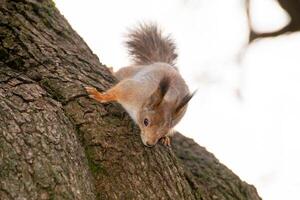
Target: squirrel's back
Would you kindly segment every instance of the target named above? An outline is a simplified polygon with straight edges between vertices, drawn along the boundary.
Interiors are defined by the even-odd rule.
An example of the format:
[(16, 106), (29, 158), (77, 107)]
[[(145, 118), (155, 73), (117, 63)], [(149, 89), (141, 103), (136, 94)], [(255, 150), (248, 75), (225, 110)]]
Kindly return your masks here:
[(177, 56), (176, 50), (176, 46), (174, 42), (169, 35), (167, 36), (163, 36), (161, 31), (156, 24), (151, 23), (149, 24), (141, 24), (135, 29), (130, 31), (128, 35), (128, 39), (126, 43), (129, 53), (132, 57), (135, 64), (139, 65), (143, 65), (150, 64), (157, 62), (161, 62), (168, 63), (174, 67)]

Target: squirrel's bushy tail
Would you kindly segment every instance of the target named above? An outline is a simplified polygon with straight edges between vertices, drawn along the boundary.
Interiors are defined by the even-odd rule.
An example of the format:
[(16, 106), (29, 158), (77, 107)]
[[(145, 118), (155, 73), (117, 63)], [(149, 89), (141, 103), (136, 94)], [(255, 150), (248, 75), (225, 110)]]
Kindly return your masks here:
[(140, 24), (137, 28), (130, 31), (128, 35), (128, 40), (125, 42), (128, 48), (129, 54), (133, 57), (133, 61), (137, 64), (150, 64), (156, 62), (163, 62), (168, 63), (174, 66), (177, 56), (176, 50), (176, 46), (173, 40), (168, 36), (163, 36), (161, 31), (156, 24), (151, 23), (149, 24)]

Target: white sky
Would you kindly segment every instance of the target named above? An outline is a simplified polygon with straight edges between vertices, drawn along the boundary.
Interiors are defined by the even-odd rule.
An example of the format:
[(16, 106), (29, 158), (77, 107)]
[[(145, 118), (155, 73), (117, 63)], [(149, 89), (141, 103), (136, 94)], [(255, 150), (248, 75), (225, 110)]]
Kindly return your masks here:
[[(247, 42), (248, 32), (247, 22), (243, 6), (243, 1), (237, 0), (132, 0), (122, 1), (112, 0), (108, 1), (78, 0), (56, 0), (56, 5), (75, 29), (84, 39), (104, 64), (118, 68), (126, 66), (129, 62), (123, 42), (123, 36), (127, 29), (142, 21), (155, 21), (163, 27), (166, 33), (171, 33), (177, 42), (179, 50), (179, 57), (178, 64), (182, 74), (192, 89), (199, 88), (197, 95), (191, 102), (188, 112), (177, 128), (181, 132), (197, 141), (200, 145), (204, 146), (245, 181), (255, 185), (264, 200), (300, 200), (300, 147), (299, 143), (300, 125), (299, 121), (300, 117), (300, 61), (299, 57), (300, 39), (300, 33), (269, 39), (260, 40), (248, 47), (240, 63), (237, 58)], [(287, 23), (289, 19), (286, 13), (272, 0), (253, 0), (252, 22), (256, 31), (271, 31), (279, 29)]]

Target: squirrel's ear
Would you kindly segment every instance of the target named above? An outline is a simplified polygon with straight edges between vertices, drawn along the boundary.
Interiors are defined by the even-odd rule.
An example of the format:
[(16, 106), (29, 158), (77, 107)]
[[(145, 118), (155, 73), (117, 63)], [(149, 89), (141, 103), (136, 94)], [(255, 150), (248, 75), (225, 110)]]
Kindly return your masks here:
[(163, 77), (159, 84), (157, 88), (154, 92), (150, 97), (149, 100), (149, 104), (153, 107), (159, 106), (168, 90), (170, 85), (170, 79), (166, 77)]
[(181, 115), (182, 111), (184, 111), (186, 107), (186, 106), (188, 103), (190, 101), (197, 91), (196, 89), (192, 94), (188, 94), (185, 96), (184, 97), (177, 106), (174, 111), (174, 116), (178, 116)]

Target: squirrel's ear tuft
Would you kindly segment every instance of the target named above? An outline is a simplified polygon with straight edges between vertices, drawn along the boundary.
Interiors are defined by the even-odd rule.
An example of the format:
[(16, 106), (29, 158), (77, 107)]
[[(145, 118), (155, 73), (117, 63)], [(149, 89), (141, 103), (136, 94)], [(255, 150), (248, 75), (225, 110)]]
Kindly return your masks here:
[(159, 83), (158, 87), (157, 88), (152, 95), (151, 95), (149, 99), (149, 103), (151, 106), (152, 107), (156, 107), (160, 105), (163, 100), (163, 99), (169, 88), (170, 84), (170, 79), (167, 77), (163, 77)]
[(176, 108), (174, 112), (175, 115), (179, 115), (177, 114), (181, 113), (182, 109), (183, 111), (184, 109), (188, 103), (190, 101), (197, 91), (196, 89), (192, 94), (188, 94), (185, 96), (184, 97), (180, 102)]

